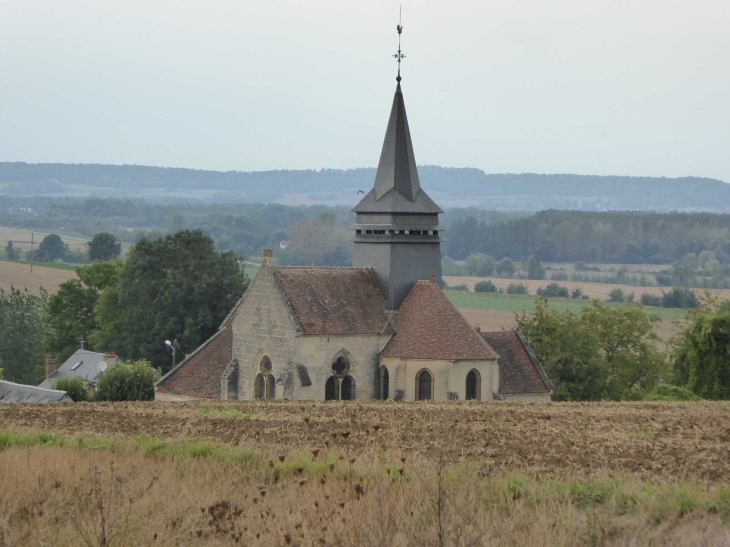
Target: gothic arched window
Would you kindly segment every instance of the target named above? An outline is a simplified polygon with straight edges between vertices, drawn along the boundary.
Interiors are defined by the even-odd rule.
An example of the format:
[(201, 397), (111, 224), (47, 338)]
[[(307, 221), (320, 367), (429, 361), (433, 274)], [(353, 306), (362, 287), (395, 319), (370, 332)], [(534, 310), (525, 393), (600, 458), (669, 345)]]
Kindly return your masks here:
[(474, 400), (481, 401), (481, 377), (480, 373), (476, 369), (472, 369), (466, 376), (466, 391), (465, 400)]
[(325, 385), (325, 400), (351, 400), (355, 398), (355, 383), (353, 378), (349, 376), (350, 366), (349, 360), (342, 356), (338, 356), (331, 365), (332, 376), (329, 377)]
[(379, 400), (387, 400), (389, 397), (389, 373), (387, 367), (384, 365), (379, 368)]
[(416, 400), (433, 400), (433, 390), (434, 384), (432, 375), (430, 371), (426, 369), (422, 369), (416, 376)]
[(275, 399), (275, 377), (270, 374), (266, 376), (266, 399)]
[(339, 383), (337, 379), (333, 376), (328, 378), (325, 385), (325, 401), (338, 400)]
[(353, 400), (355, 397), (355, 383), (353, 377), (349, 375), (342, 379), (341, 384), (341, 400)]
[(255, 378), (254, 391), (254, 399), (265, 399), (265, 381), (264, 376), (260, 373), (258, 373)]
[(254, 399), (275, 399), (275, 378), (272, 374), (272, 364), (270, 358), (265, 355), (260, 360), (254, 384)]

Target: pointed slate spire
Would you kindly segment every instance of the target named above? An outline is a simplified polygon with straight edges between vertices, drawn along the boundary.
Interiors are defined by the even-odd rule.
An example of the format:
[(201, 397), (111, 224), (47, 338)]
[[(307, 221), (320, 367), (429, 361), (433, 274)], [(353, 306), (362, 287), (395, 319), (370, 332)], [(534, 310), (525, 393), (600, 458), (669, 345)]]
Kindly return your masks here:
[(411, 202), (415, 202), (420, 191), (420, 185), (402, 91), (401, 92), (400, 80), (397, 85), (377, 172), (374, 187), (375, 199), (378, 200), (394, 188)]

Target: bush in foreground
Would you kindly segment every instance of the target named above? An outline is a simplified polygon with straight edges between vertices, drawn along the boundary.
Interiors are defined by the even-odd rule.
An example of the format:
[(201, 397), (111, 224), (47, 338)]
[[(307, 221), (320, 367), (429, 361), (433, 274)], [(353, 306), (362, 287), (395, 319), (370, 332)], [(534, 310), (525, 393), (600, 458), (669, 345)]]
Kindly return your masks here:
[(102, 374), (97, 386), (96, 399), (100, 401), (147, 401), (154, 400), (154, 384), (160, 378), (160, 373), (150, 365), (148, 361), (140, 360), (134, 362), (118, 364)]

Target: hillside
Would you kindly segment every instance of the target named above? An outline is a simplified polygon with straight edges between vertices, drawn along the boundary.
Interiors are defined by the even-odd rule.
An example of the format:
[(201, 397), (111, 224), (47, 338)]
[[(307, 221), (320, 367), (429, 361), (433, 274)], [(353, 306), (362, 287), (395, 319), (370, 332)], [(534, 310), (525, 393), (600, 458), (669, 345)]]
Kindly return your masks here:
[[(21, 162), (0, 162), (0, 194), (17, 195), (138, 197), (164, 202), (193, 199), (208, 202), (274, 202), (286, 204), (354, 204), (357, 200), (357, 191), (371, 188), (375, 173), (375, 168), (303, 170), (282, 170), (255, 172), (231, 171), (226, 172), (130, 165), (66, 164), (29, 164)], [(696, 177), (671, 178), (657, 177), (597, 176), (563, 174), (488, 174), (476, 168), (445, 168), (437, 166), (420, 166), (419, 171), (422, 184), (442, 207), (475, 206), (484, 209), (512, 211), (521, 210), (534, 211), (547, 209), (598, 210), (633, 210), (730, 212), (730, 186), (720, 180)]]

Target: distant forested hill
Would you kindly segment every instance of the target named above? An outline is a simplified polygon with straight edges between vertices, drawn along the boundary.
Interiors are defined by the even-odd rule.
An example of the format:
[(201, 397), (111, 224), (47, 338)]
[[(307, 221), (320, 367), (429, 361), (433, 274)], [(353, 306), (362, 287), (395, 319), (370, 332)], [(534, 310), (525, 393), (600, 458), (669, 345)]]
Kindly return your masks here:
[[(206, 202), (275, 202), (289, 204), (355, 204), (358, 190), (368, 190), (373, 184), (375, 168), (304, 170), (287, 170), (250, 172), (230, 171), (226, 172), (127, 165), (67, 164), (31, 164), (16, 162), (0, 164), (0, 195), (104, 196), (121, 198), (142, 197), (154, 201), (199, 200)], [(512, 211), (534, 211), (548, 209), (589, 210), (640, 210), (730, 212), (730, 185), (719, 180), (695, 177), (672, 178), (574, 175), (568, 174), (486, 174), (479, 169), (420, 166), (421, 184), (442, 207), (472, 206), (484, 209)]]

